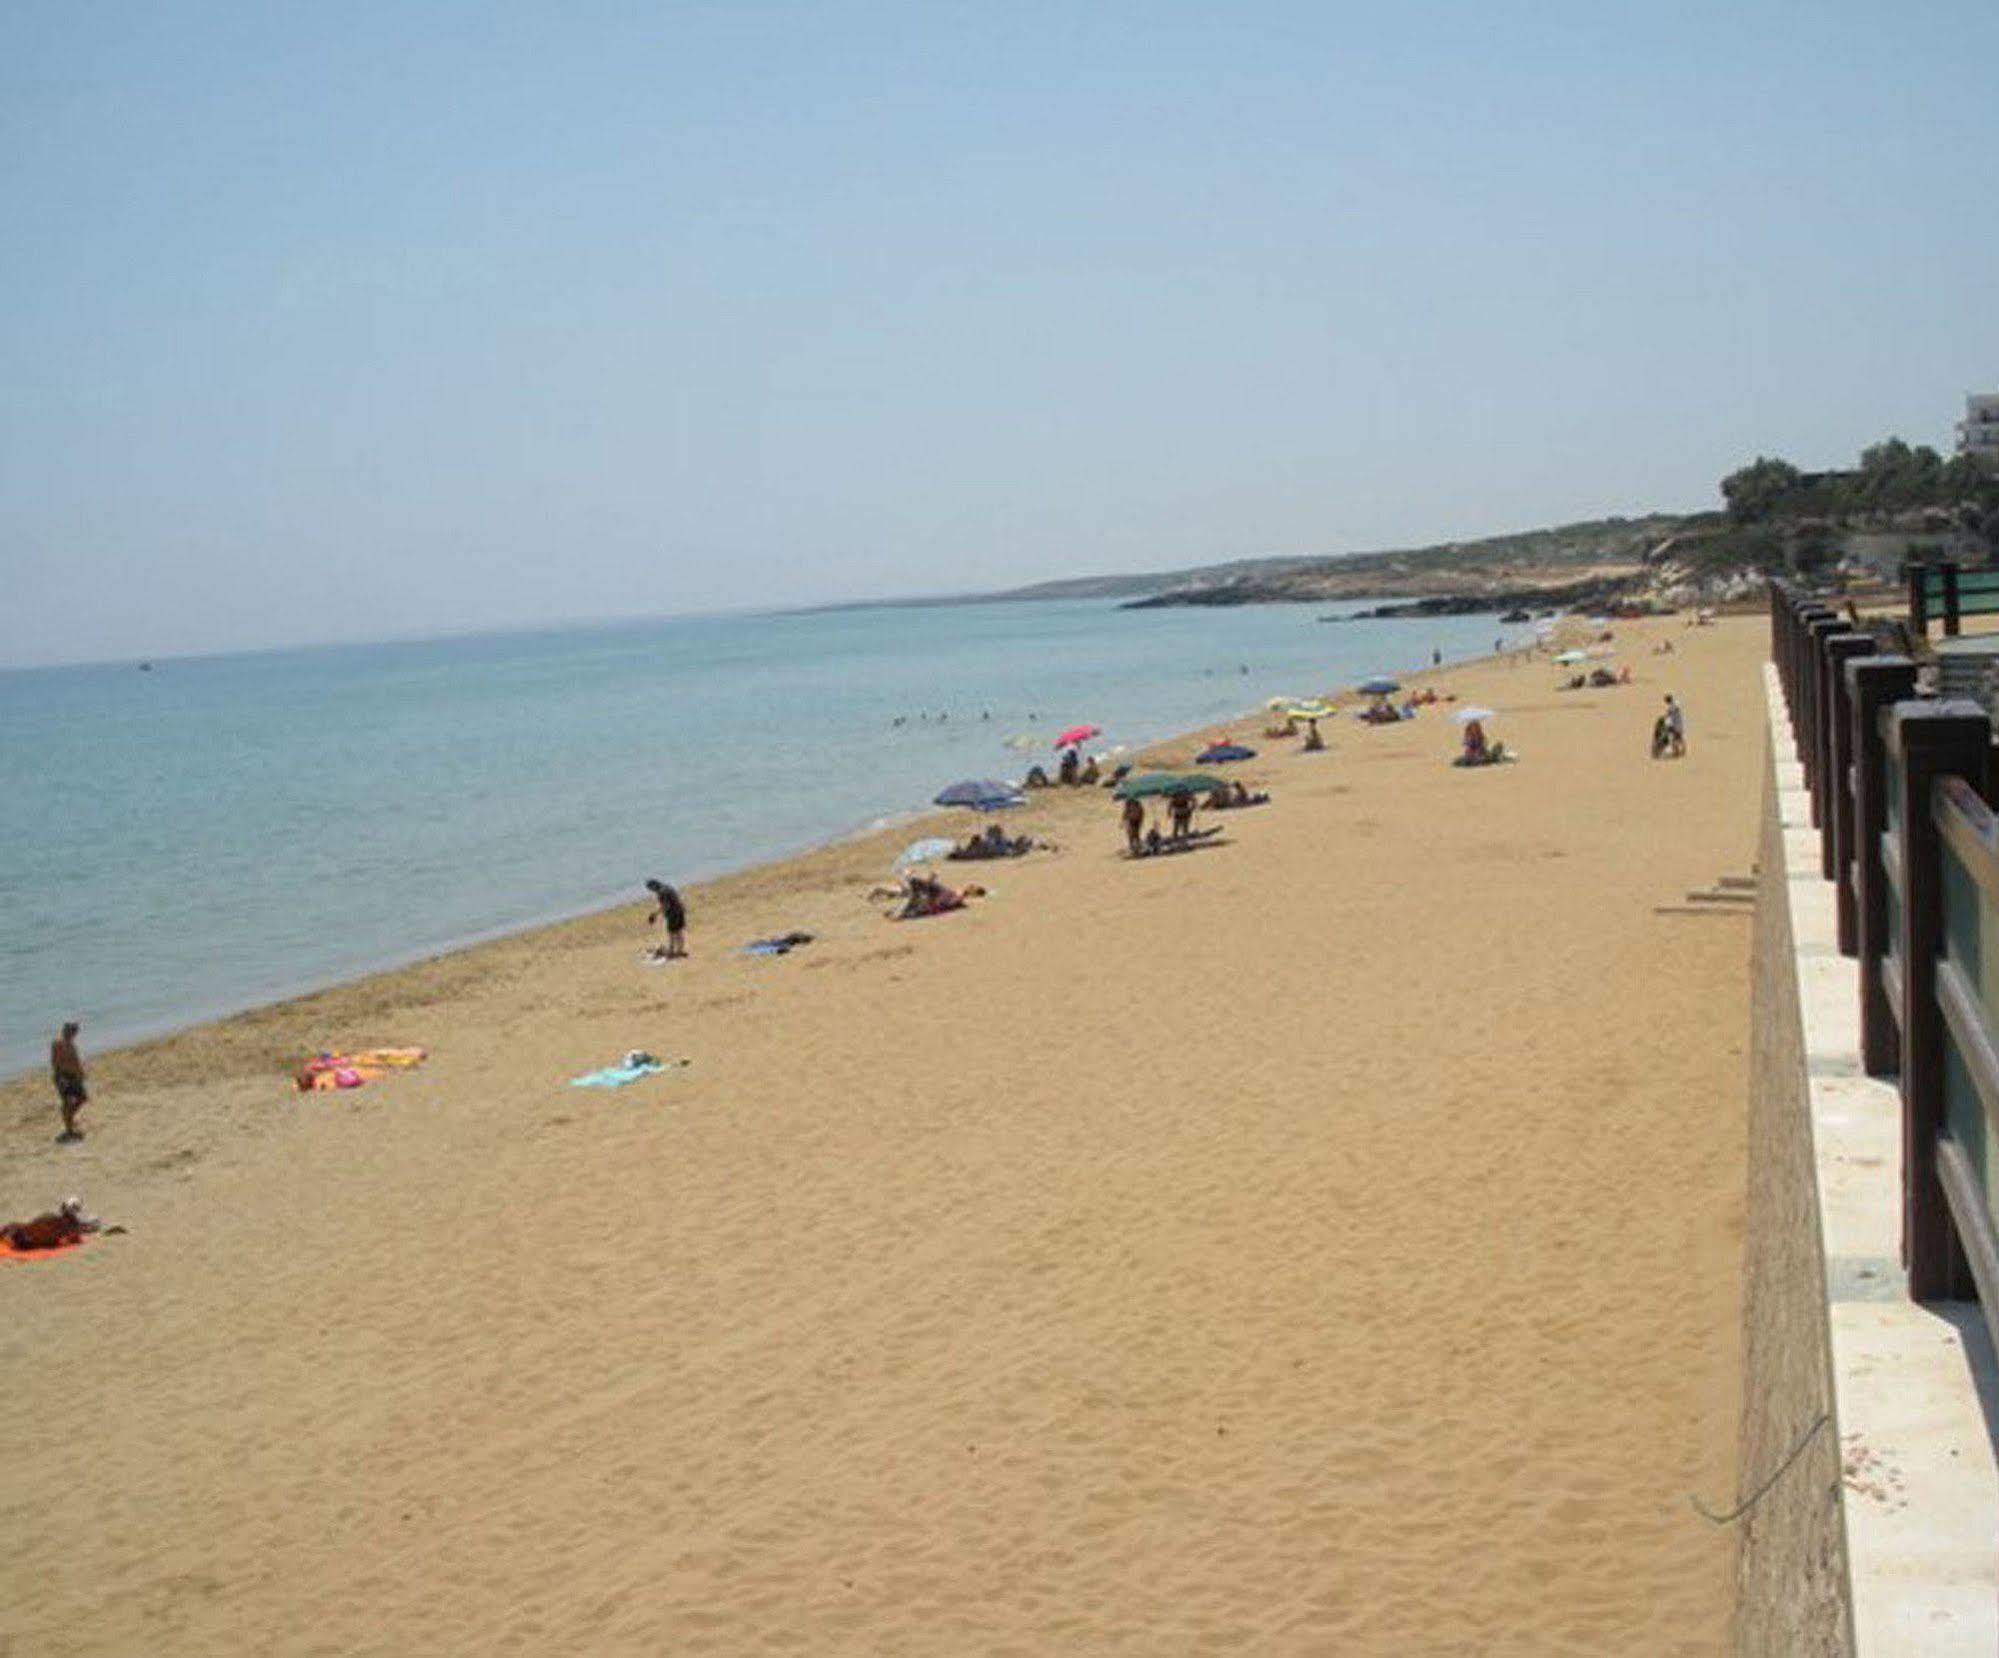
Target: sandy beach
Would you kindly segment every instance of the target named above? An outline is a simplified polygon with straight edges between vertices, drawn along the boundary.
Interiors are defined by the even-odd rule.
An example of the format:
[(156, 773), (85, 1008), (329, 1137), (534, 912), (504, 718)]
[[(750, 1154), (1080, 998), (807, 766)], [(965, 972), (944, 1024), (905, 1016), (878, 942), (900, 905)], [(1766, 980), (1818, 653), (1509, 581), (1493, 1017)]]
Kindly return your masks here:
[[(61, 1148), (45, 1077), (0, 1087), (0, 1215), (22, 1217), (71, 1192), (129, 1230), (52, 1261), (0, 1262), (1, 1510), (0, 1653), (1708, 1654), (1727, 1650), (1733, 1539), (1691, 1509), (1734, 1499), (1749, 914), (1689, 912), (1686, 894), (1752, 871), (1761, 778), (1761, 622), (1619, 624), (1632, 686), (1562, 693), (1547, 662), (1480, 662), (1424, 677), (1495, 709), (1518, 764), (1460, 772), (1447, 709), (1381, 730), (1334, 719), (1324, 755), (1273, 742), (1236, 772), (1275, 795), (1198, 854), (1130, 863), (1106, 793), (1052, 791), (1009, 821), (1060, 850), (963, 871), (992, 890), (968, 912), (898, 925), (865, 900), (914, 828), (842, 844), (690, 891), (692, 961), (649, 968), (636, 868), (633, 904), (95, 1059), (87, 1141)], [(315, 1049), (421, 1043), (429, 1063), (348, 1094), (299, 1096), (288, 1073)], [(613, 1092), (564, 1085), (636, 1047), (691, 1064)], [(1648, 729), (1666, 690), (1688, 707), (1689, 756), (1651, 762)], [(747, 939), (799, 928), (817, 941), (781, 960), (735, 954)]]

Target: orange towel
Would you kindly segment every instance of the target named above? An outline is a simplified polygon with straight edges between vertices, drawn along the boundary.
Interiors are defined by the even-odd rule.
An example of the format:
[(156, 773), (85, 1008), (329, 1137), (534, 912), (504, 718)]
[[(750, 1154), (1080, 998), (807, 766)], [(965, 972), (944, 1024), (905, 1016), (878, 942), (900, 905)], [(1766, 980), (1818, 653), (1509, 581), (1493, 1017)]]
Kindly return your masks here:
[(28, 1250), (17, 1249), (9, 1239), (0, 1235), (0, 1259), (37, 1260), (64, 1254), (79, 1248), (87, 1239), (77, 1238), (48, 1248)]

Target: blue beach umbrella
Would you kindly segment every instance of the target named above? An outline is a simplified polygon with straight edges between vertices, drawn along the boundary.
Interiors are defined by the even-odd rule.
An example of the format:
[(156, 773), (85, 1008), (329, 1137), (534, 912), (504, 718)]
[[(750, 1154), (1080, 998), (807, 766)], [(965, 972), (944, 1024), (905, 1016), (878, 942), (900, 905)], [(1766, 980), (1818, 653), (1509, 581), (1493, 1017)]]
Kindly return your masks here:
[(1024, 799), (1011, 785), (994, 779), (967, 779), (951, 784), (934, 796), (934, 803), (940, 806), (965, 808), (981, 812), (1024, 804)]
[(1255, 758), (1256, 751), (1242, 744), (1223, 742), (1211, 745), (1197, 756), (1197, 764), (1227, 763)]
[(1359, 682), (1356, 689), (1362, 693), (1370, 695), (1385, 696), (1393, 693), (1401, 688), (1399, 681), (1387, 676), (1380, 676)]

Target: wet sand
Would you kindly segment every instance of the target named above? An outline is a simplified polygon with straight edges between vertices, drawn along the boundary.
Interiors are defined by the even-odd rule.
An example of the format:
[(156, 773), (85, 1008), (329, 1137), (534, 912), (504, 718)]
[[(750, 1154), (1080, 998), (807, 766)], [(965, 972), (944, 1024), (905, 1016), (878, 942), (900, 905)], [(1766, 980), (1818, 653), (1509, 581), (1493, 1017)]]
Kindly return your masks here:
[[(1733, 1540), (1693, 1514), (1690, 1491), (1721, 1507), (1734, 1491), (1748, 916), (1657, 913), (1751, 863), (1759, 801), (1761, 623), (1620, 626), (1634, 686), (1560, 694), (1548, 664), (1481, 663), (1426, 677), (1496, 708), (1519, 764), (1459, 772), (1446, 709), (1388, 729), (1329, 721), (1324, 755), (1273, 742), (1237, 773), (1276, 794), (1197, 854), (1130, 864), (1103, 792), (1044, 796), (1008, 824), (1058, 841), (1059, 852), (963, 869), (992, 893), (966, 913), (898, 925), (865, 900), (916, 825), (692, 890), (692, 961), (645, 967), (641, 904), (451, 956), (96, 1060), (86, 1143), (58, 1148), (44, 1080), (0, 1087), (0, 1212), (19, 1217), (71, 1191), (131, 1231), (54, 1261), (0, 1264), (1, 1489), (0, 1648), (88, 1653), (1719, 1653), (1727, 1647)], [(427, 1045), (427, 1066), (344, 1095), (296, 1095), (288, 1069), (322, 1046)], [(637, 1046), (692, 1065), (614, 1092), (563, 1085)], [(1690, 756), (1650, 762), (1648, 727), (1668, 688), (1688, 706)], [(800, 927), (818, 942), (781, 960), (734, 955), (747, 939)]]

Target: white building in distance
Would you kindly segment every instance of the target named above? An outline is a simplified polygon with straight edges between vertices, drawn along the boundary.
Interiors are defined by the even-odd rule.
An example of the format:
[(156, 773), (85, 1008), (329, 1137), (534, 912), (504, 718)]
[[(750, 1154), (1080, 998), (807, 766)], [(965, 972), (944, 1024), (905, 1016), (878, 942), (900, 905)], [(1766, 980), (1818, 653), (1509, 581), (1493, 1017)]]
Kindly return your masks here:
[(1973, 394), (1966, 397), (1966, 416), (1957, 426), (1958, 452), (1976, 460), (1989, 472), (1999, 474), (1999, 394)]

